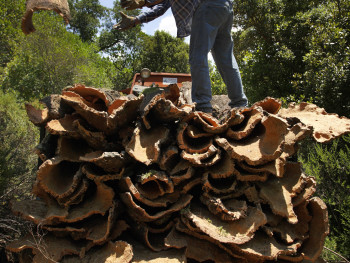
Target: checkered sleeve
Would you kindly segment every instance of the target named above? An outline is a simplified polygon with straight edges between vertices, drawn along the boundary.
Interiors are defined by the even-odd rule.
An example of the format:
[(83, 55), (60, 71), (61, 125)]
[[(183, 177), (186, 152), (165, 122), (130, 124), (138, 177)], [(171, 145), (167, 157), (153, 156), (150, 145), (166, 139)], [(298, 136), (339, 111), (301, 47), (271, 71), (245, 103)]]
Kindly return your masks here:
[(146, 23), (151, 21), (159, 17), (165, 13), (170, 7), (170, 0), (164, 0), (164, 1), (158, 4), (151, 7), (150, 7), (148, 11), (142, 13), (136, 17), (141, 23)]

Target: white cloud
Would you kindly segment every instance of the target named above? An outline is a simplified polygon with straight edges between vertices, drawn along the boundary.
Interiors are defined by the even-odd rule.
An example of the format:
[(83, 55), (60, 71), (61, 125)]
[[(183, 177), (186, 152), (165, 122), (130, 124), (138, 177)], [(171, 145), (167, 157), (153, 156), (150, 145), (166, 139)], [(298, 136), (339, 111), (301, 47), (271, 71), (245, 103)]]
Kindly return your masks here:
[(170, 15), (168, 16), (162, 17), (160, 22), (159, 25), (158, 29), (159, 31), (163, 31), (167, 32), (173, 36), (176, 36), (177, 34), (177, 29), (174, 17), (172, 16), (174, 15)]

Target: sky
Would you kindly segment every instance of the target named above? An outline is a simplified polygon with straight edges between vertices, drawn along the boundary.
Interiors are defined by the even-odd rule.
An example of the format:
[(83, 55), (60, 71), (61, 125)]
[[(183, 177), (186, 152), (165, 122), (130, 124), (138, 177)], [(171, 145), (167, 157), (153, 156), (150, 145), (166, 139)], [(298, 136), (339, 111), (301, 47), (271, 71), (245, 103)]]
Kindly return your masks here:
[[(148, 23), (143, 24), (142, 29), (142, 31), (149, 35), (153, 35), (155, 31), (159, 30), (168, 32), (170, 34), (175, 37), (177, 32), (176, 26), (174, 18), (170, 9), (164, 14), (164, 15)], [(113, 4), (114, 0), (100, 0), (100, 3), (105, 6), (111, 8), (113, 7)], [(186, 42), (188, 42), (189, 41), (187, 37)], [(143, 8), (146, 10), (147, 8), (148, 7)]]
[[(177, 29), (176, 27), (175, 20), (170, 9), (164, 14), (164, 15), (148, 23), (144, 23), (142, 27), (142, 31), (149, 35), (154, 35), (155, 31), (159, 30), (160, 31), (165, 31), (172, 35), (172, 36), (176, 37), (177, 33)], [(111, 8), (113, 7), (113, 4), (115, 0), (100, 0), (101, 5)], [(208, 57), (213, 63), (213, 59), (211, 53), (209, 53)], [(189, 37), (186, 37), (185, 40), (186, 43), (189, 43)], [(143, 8), (146, 10), (147, 8), (148, 7)]]

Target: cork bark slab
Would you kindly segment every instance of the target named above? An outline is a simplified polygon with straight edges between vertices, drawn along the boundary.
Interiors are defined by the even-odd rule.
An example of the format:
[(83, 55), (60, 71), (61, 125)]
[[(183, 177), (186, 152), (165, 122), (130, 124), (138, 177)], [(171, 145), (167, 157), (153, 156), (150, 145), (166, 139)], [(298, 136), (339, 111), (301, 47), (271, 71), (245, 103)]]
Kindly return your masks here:
[(314, 104), (303, 103), (299, 104), (291, 103), (287, 109), (282, 109), (279, 111), (279, 115), (285, 118), (297, 118), (306, 125), (313, 127), (313, 138), (318, 142), (322, 143), (326, 143), (336, 138), (346, 134), (350, 133), (350, 119), (344, 117), (340, 117), (336, 114), (330, 114), (326, 112), (323, 108), (320, 108)]
[(38, 10), (53, 10), (63, 17), (64, 21), (68, 24), (70, 19), (70, 13), (69, 6), (67, 0), (28, 0), (26, 3), (26, 11), (22, 19), (22, 23), (21, 26), (22, 30), (26, 35), (31, 33), (35, 31), (35, 27), (34, 26), (32, 20), (33, 13)]

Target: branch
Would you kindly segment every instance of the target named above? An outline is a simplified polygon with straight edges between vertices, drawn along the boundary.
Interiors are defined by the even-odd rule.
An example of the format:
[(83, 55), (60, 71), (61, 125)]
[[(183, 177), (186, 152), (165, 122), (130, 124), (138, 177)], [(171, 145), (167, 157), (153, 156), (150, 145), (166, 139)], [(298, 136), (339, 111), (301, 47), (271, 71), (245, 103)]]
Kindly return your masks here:
[(324, 248), (332, 253), (337, 256), (344, 260), (346, 263), (350, 263), (348, 260), (341, 255), (334, 251), (324, 246)]

